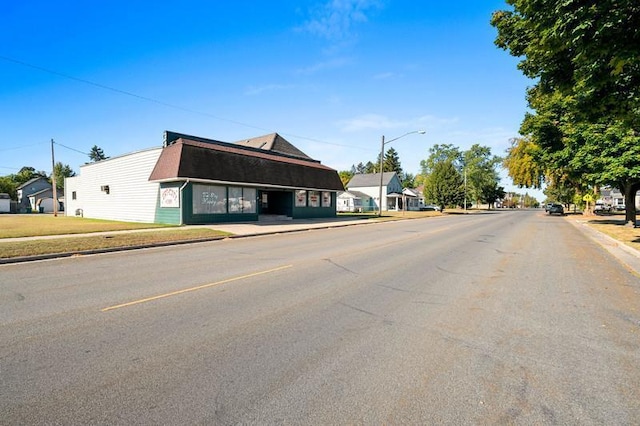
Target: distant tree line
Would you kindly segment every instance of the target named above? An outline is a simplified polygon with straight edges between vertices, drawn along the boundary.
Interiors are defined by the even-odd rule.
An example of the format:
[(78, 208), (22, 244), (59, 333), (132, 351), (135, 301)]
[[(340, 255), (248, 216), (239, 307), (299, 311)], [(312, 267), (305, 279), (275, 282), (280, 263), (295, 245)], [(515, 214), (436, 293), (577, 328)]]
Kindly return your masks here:
[[(396, 172), (400, 178), (405, 188), (413, 188), (423, 185), (425, 200), (429, 203), (436, 204), (442, 209), (454, 206), (464, 206), (465, 201), (469, 204), (485, 204), (492, 205), (505, 196), (504, 188), (499, 185), (499, 176), (498, 169), (502, 163), (502, 159), (491, 154), (490, 148), (475, 144), (468, 151), (463, 151), (451, 144), (433, 145), (429, 151), (430, 155), (427, 159), (421, 161), (421, 172), (417, 175), (406, 173), (402, 169), (397, 151), (391, 148), (385, 153), (383, 164), (383, 172)], [(351, 170), (338, 172), (345, 187), (354, 174), (379, 173), (379, 162), (369, 161), (365, 163), (361, 162), (352, 166)]]

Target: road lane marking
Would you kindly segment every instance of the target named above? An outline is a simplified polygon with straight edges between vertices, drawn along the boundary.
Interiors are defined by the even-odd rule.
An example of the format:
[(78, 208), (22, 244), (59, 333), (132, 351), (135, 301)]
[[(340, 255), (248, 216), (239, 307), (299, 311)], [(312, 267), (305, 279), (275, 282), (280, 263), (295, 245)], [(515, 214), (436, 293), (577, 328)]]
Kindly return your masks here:
[(293, 265), (286, 265), (275, 268), (231, 278), (215, 282), (184, 289), (171, 292), (129, 302), (108, 307), (101, 309), (101, 312), (105, 312), (135, 305), (144, 303), (185, 293), (212, 287), (224, 284), (231, 282), (279, 271), (293, 267)]

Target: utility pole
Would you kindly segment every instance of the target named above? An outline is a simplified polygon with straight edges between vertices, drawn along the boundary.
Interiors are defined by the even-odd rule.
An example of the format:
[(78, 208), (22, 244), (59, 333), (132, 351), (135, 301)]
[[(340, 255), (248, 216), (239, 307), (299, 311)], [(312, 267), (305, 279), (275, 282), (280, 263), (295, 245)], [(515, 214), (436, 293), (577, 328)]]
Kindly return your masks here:
[(467, 210), (467, 172), (466, 167), (465, 165), (464, 172), (464, 211), (466, 214)]
[(51, 147), (52, 169), (52, 173), (51, 178), (52, 182), (53, 200), (53, 211), (54, 217), (57, 217), (58, 209), (57, 188), (55, 172), (55, 168), (54, 145), (54, 141), (52, 137), (51, 142)]

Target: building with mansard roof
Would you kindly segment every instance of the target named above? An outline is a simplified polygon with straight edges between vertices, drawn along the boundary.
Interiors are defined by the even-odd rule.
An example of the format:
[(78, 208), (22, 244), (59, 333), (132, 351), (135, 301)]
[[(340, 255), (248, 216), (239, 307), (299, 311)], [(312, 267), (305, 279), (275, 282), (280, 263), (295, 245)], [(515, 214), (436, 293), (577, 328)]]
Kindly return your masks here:
[(148, 149), (81, 166), (79, 175), (65, 179), (66, 214), (95, 218), (140, 222), (176, 224), (202, 224), (270, 219), (287, 219), (336, 217), (336, 193), (344, 189), (336, 170), (330, 168), (311, 158), (276, 133), (232, 143), (166, 131), (162, 147)]

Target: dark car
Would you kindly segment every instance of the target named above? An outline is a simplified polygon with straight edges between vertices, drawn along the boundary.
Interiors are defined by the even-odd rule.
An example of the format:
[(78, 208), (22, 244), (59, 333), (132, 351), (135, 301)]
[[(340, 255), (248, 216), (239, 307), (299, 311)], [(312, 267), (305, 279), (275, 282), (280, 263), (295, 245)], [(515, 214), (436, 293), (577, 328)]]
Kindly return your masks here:
[(548, 205), (547, 211), (549, 215), (554, 214), (564, 215), (564, 209), (562, 205), (558, 204), (553, 204), (549, 206)]

